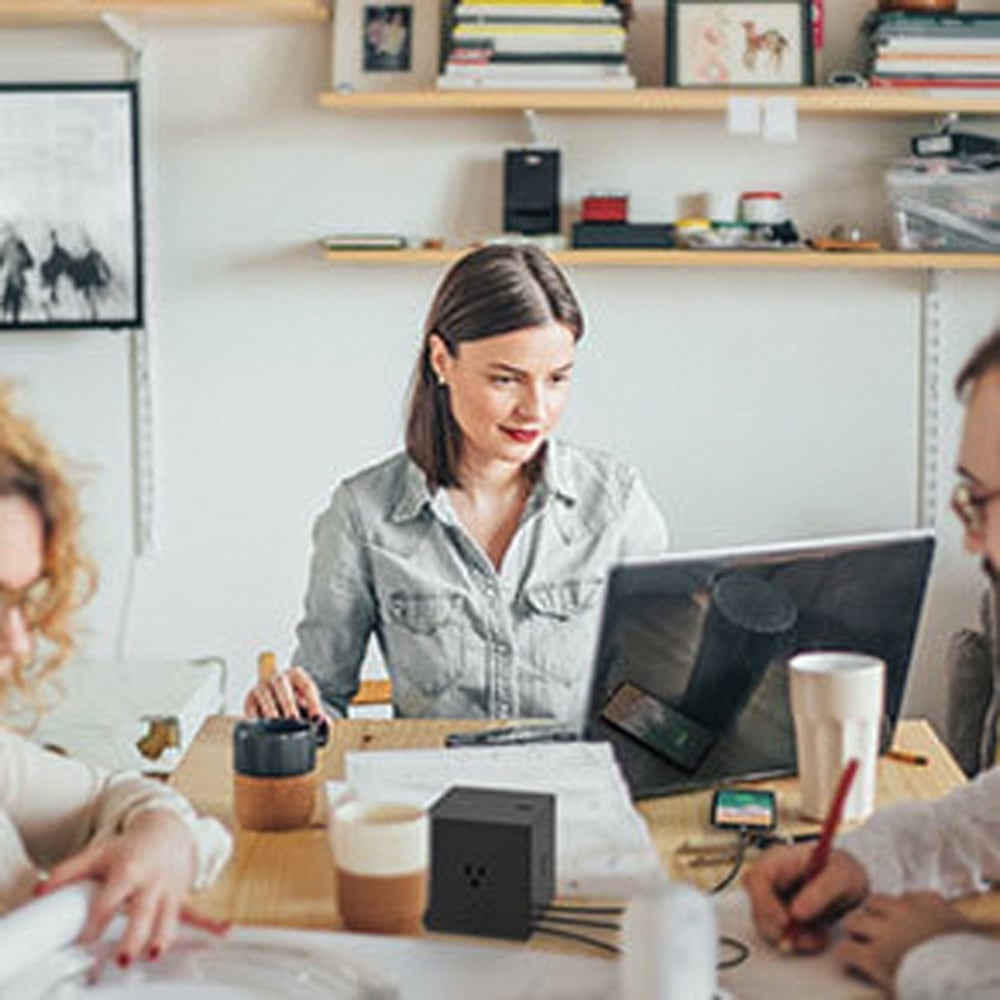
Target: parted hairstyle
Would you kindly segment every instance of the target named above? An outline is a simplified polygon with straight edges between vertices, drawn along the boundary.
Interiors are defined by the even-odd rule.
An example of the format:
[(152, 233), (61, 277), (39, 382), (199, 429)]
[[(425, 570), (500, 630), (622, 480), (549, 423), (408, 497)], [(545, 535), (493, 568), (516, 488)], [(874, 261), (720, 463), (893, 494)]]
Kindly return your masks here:
[(456, 357), (462, 343), (556, 322), (566, 327), (577, 342), (584, 335), (583, 313), (565, 275), (544, 251), (532, 245), (499, 245), (483, 247), (467, 254), (452, 266), (440, 283), (425, 322), (422, 345), (412, 381), (406, 429), (406, 451), (424, 472), (431, 488), (459, 486), (458, 472), (463, 436), (452, 414), (447, 386), (440, 384), (431, 364), (430, 339), (434, 333), (441, 337), (451, 355)]
[(963, 366), (955, 380), (955, 392), (961, 399), (970, 391), (973, 384), (990, 369), (1000, 368), (1000, 326), (978, 345)]
[(43, 565), (42, 576), (25, 611), (27, 628), (46, 641), (47, 648), (38, 662), (16, 664), (8, 681), (0, 681), (0, 702), (9, 692), (5, 684), (30, 695), (41, 680), (63, 663), (75, 649), (72, 628), (73, 614), (92, 593), (96, 580), (92, 562), (82, 553), (79, 540), (80, 512), (75, 490), (65, 474), (61, 461), (33, 424), (12, 410), (10, 386), (0, 383), (0, 497), (22, 497), (40, 513), (43, 524)]

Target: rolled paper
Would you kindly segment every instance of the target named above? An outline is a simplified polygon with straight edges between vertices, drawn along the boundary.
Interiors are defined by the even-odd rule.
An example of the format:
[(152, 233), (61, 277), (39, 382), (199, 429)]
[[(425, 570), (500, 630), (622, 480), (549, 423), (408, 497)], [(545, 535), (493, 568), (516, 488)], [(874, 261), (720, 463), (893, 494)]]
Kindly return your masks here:
[(83, 929), (96, 883), (89, 881), (73, 884), (23, 905), (0, 918), (0, 987), (57, 951), (75, 942)]

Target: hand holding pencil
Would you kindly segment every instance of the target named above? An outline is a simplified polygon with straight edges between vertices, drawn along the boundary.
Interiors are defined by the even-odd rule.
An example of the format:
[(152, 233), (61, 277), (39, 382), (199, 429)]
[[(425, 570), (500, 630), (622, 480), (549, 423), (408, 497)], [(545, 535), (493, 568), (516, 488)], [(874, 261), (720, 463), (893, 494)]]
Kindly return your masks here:
[(744, 885), (749, 896), (755, 922), (764, 937), (784, 950), (802, 952), (815, 952), (825, 948), (828, 927), (847, 912), (861, 903), (868, 894), (869, 886), (867, 874), (860, 864), (847, 852), (832, 849), (832, 842), (857, 764), (846, 767), (825, 822), (820, 840), (815, 846), (799, 845), (788, 848), (773, 848), (751, 867), (744, 879)]

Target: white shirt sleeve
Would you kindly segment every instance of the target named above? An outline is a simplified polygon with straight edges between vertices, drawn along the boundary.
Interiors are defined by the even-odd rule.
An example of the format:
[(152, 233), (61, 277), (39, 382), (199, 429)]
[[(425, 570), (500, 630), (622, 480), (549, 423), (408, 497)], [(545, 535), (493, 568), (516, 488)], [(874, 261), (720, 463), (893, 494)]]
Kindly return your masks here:
[(123, 832), (139, 813), (153, 809), (168, 809), (186, 824), (196, 844), (197, 864), (195, 889), (206, 887), (217, 876), (228, 857), (231, 845), (231, 835), (214, 819), (199, 818), (185, 799), (165, 786), (134, 774), (105, 772), (80, 761), (55, 755), (9, 732), (0, 730), (0, 816), (6, 817), (6, 833), (0, 828), (0, 835), (10, 840), (15, 832), (35, 867), (45, 868), (80, 851), (89, 841)]
[[(839, 838), (838, 845), (856, 857), (865, 866), (874, 892), (893, 894), (929, 889), (950, 897), (985, 890), (1000, 883), (1000, 768), (994, 768), (971, 783), (936, 801), (900, 804), (875, 815), (867, 824)], [(896, 992), (900, 1000), (936, 1000), (950, 996), (970, 1000), (1000, 997), (1000, 939), (977, 933), (953, 933), (932, 938), (907, 953), (896, 975)]]
[(855, 856), (867, 870), (874, 892), (893, 894), (922, 890), (933, 890), (950, 897), (985, 890), (992, 884), (1000, 884), (1000, 768), (994, 768), (961, 788), (935, 801), (902, 803), (877, 814), (863, 826), (840, 837), (837, 845)]
[(896, 994), (899, 1000), (940, 1000), (947, 997), (961, 998), (961, 1000), (996, 1000), (1000, 995), (1000, 940), (983, 934), (957, 933), (935, 937), (912, 949), (905, 956), (896, 975)]

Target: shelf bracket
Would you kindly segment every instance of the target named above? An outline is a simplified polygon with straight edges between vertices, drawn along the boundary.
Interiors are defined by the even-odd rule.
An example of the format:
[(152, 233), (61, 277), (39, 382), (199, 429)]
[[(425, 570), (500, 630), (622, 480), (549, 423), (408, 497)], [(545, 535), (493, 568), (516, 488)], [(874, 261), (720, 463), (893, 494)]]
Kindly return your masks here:
[(918, 474), (919, 480), (917, 522), (920, 527), (930, 527), (935, 524), (938, 516), (941, 461), (942, 388), (942, 345), (946, 324), (941, 275), (937, 269), (932, 268), (927, 271), (922, 293), (920, 362), (919, 439)]
[(100, 20), (103, 25), (126, 50), (127, 66), (127, 72), (130, 79), (137, 80), (141, 77), (142, 61), (144, 50), (144, 44), (141, 38), (132, 25), (118, 14), (106, 11), (101, 13)]
[(525, 122), (528, 132), (528, 145), (534, 147), (538, 147), (543, 145), (540, 132), (538, 113), (533, 109), (529, 108), (525, 108), (523, 112)]

